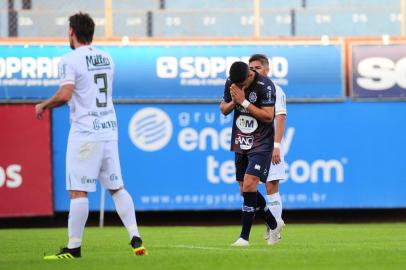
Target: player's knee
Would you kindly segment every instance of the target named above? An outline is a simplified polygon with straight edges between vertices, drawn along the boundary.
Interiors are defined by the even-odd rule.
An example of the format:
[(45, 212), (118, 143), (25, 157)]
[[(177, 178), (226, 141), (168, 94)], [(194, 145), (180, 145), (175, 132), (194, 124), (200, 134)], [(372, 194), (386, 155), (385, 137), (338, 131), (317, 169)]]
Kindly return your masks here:
[(257, 191), (257, 186), (259, 179), (259, 178), (254, 176), (248, 175), (247, 174), (244, 178), (243, 187), (243, 192), (253, 192)]
[(273, 194), (278, 192), (278, 181), (269, 181), (271, 182), (267, 182), (266, 185), (267, 194), (270, 195), (268, 194)]
[(122, 187), (118, 189), (113, 189), (115, 190), (111, 189), (109, 191), (111, 196), (112, 196), (119, 191), (123, 189)]
[(87, 197), (87, 192), (81, 191), (71, 191), (69, 192), (70, 196), (70, 199), (74, 199), (79, 198)]

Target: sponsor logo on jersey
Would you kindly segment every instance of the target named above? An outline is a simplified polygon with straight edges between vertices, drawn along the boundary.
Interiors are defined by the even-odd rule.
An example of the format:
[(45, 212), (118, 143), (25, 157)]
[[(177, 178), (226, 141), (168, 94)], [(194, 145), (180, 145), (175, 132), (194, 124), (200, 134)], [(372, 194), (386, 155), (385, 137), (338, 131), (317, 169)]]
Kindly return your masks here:
[(236, 125), (240, 131), (241, 130), (244, 133), (251, 133), (255, 131), (258, 127), (258, 123), (256, 119), (250, 116), (244, 115), (240, 115), (236, 120)]
[(100, 54), (96, 55), (94, 55), (86, 56), (86, 61), (87, 67), (89, 71), (94, 70), (101, 69), (110, 68), (110, 61), (108, 57), (104, 57)]
[(131, 119), (129, 125), (129, 135), (131, 140), (135, 146), (144, 151), (152, 152), (153, 151), (157, 151), (165, 147), (169, 142), (172, 136), (173, 128), (172, 122), (168, 115), (163, 110), (156, 108), (151, 107), (147, 107), (140, 110), (135, 113)]
[(235, 144), (238, 144), (242, 150), (247, 150), (251, 149), (253, 145), (254, 137), (252, 136), (248, 136), (240, 134), (237, 134), (236, 138), (235, 139)]
[(117, 125), (116, 121), (112, 120), (103, 122), (101, 122), (97, 119), (96, 118), (93, 122), (93, 129), (96, 130), (105, 129), (109, 129), (116, 130), (114, 129), (118, 126)]
[(92, 184), (96, 182), (96, 179), (94, 178), (88, 178), (87, 176), (83, 176), (81, 179), (81, 183), (84, 184)]
[(112, 181), (117, 181), (118, 180), (118, 176), (114, 173), (112, 174), (111, 174), (109, 178), (111, 182)]

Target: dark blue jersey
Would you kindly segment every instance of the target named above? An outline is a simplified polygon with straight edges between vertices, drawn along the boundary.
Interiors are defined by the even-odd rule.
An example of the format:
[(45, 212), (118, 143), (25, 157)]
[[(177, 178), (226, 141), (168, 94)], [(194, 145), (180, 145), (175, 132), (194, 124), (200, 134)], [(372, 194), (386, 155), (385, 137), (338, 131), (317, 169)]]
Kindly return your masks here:
[[(234, 112), (233, 124), (231, 142), (231, 151), (239, 153), (245, 153), (268, 152), (272, 151), (274, 142), (274, 128), (273, 123), (266, 123), (259, 120), (254, 117), (245, 109), (240, 105), (236, 105)], [(253, 82), (245, 91), (245, 98), (257, 107), (275, 107), (276, 91), (275, 86), (269, 78), (256, 73)], [(228, 103), (232, 100), (230, 92), (231, 81), (228, 78), (225, 85), (223, 100)]]

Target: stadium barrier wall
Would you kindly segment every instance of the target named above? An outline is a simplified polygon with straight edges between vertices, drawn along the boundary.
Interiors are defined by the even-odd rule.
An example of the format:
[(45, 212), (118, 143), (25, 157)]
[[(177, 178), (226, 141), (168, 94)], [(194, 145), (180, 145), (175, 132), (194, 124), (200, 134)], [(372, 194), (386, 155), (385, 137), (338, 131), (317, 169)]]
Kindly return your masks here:
[[(216, 102), (222, 98), (224, 82), (227, 77), (227, 71), (233, 62), (239, 60), (248, 61), (249, 56), (255, 53), (264, 53), (270, 56), (271, 71), (270, 75), (275, 82), (285, 89), (290, 100), (315, 101), (331, 101), (344, 100), (345, 91), (344, 76), (344, 47), (342, 43), (328, 45), (295, 43), (291, 44), (266, 44), (252, 42), (251, 44), (185, 45), (156, 45), (124, 46), (110, 45), (98, 46), (111, 54), (115, 63), (115, 74), (113, 98), (118, 101), (129, 102), (136, 101), (147, 102), (151, 100), (166, 102), (183, 101), (190, 102), (197, 101)], [(20, 45), (2, 45), (0, 49), (0, 101), (5, 102), (19, 100), (37, 100), (49, 97), (53, 94), (58, 84), (58, 64), (61, 56), (71, 49), (66, 46), (44, 45), (32, 45), (28, 46)], [(97, 61), (97, 59), (88, 59), (88, 61)]]
[(1, 121), (0, 144), (0, 217), (35, 216), (45, 216), (53, 214), (52, 180), (51, 172), (51, 141), (50, 118), (49, 113), (45, 113), (43, 121), (39, 121), (35, 118), (34, 109), (34, 105), (0, 105), (0, 117)]
[(350, 45), (350, 52), (351, 58), (348, 64), (350, 69), (350, 76), (349, 80), (351, 97), (355, 99), (379, 99), (406, 100), (406, 43), (397, 43), (385, 45), (377, 42), (371, 42), (367, 44), (359, 42)]
[[(406, 144), (404, 135), (406, 127), (402, 123), (406, 114), (406, 106), (402, 103), (376, 102), (355, 102), (348, 101), (335, 103), (289, 103), (287, 128), (285, 137), (288, 178), (280, 187), (285, 209), (382, 208), (393, 208), (406, 207), (406, 201), (404, 195), (406, 174), (403, 156)], [(220, 115), (218, 104), (117, 104), (116, 108), (119, 126), (119, 146), (123, 175), (127, 188), (133, 196), (138, 210), (192, 210), (241, 209), (241, 199), (234, 176), (233, 154), (229, 151), (231, 118)], [(68, 109), (66, 106), (53, 111), (53, 155), (55, 206), (55, 211), (68, 211), (69, 202), (65, 186), (65, 160), (66, 142), (69, 128), (68, 117)], [(90, 206), (92, 210), (98, 210), (100, 194), (92, 194)], [(109, 198), (106, 210), (113, 210), (113, 204)], [(149, 129), (141, 129), (148, 124)], [(391, 117), (386, 116), (389, 111)]]
[[(405, 151), (405, 139), (400, 136), (404, 132), (403, 119), (406, 114), (401, 103), (389, 103), (382, 99), (403, 100), (403, 50), (396, 50), (396, 57), (389, 53), (394, 47), (406, 44), (406, 40), (391, 37), (391, 44), (383, 46), (380, 38), (348, 38), (344, 42), (332, 39), (333, 46), (322, 47), (319, 40), (282, 39), (278, 42), (270, 40), (198, 41), (189, 42), (168, 40), (139, 43), (145, 53), (158, 48), (178, 62), (177, 78), (157, 78), (157, 62), (154, 66), (147, 61), (157, 60), (158, 53), (154, 56), (142, 56), (141, 70), (146, 63), (149, 77), (129, 61), (125, 62), (127, 47), (116, 41), (97, 41), (98, 45), (114, 47), (118, 75), (124, 72), (132, 78), (142, 77), (147, 78), (143, 84), (136, 87), (130, 81), (122, 83), (120, 78), (115, 81), (115, 94), (122, 88), (129, 95), (148, 89), (148, 80), (161, 81), (160, 98), (122, 98), (114, 97), (120, 103), (131, 103), (117, 105), (120, 130), (120, 146), (125, 180), (140, 210), (227, 209), (239, 209), (241, 202), (235, 186), (230, 184), (233, 173), (231, 168), (232, 154), (226, 150), (227, 119), (222, 119), (218, 112), (218, 100), (223, 91), (214, 94), (206, 84), (207, 96), (194, 92), (197, 88), (187, 85), (181, 91), (177, 90), (182, 80), (178, 72), (190, 72), (189, 67), (182, 71), (180, 61), (196, 60), (203, 44), (212, 51), (205, 59), (224, 58), (220, 53), (215, 53), (219, 46), (224, 53), (243, 59), (253, 52), (246, 53), (248, 48), (264, 48), (264, 53), (272, 54), (282, 48), (288, 64), (288, 75), (282, 78), (289, 82), (284, 87), (289, 97), (293, 94), (304, 94), (297, 82), (305, 81), (308, 87), (316, 80), (320, 67), (333, 71), (325, 74), (328, 87), (335, 90), (325, 94), (320, 91), (313, 92), (318, 98), (301, 97), (287, 100), (306, 102), (297, 104), (290, 103), (286, 137), (291, 139), (287, 156), (289, 179), (281, 186), (286, 209), (375, 208), (405, 207), (406, 201), (401, 197), (402, 179), (406, 178), (401, 153)], [(52, 42), (44, 40), (14, 40), (14, 44), (7, 41), (1, 41), (0, 68), (0, 103), (21, 102), (35, 102), (50, 95), (56, 90), (58, 58), (69, 50), (64, 41)], [(148, 107), (162, 112), (168, 116), (172, 125), (172, 136), (165, 133), (170, 126), (157, 126), (164, 138), (169, 138), (167, 144), (161, 149), (154, 151), (146, 150), (131, 140), (128, 129), (130, 118), (137, 112)], [(67, 107), (55, 110), (53, 117), (52, 142), (45, 136), (53, 147), (53, 174), (56, 211), (68, 211), (68, 198), (64, 188), (64, 163), (67, 134), (69, 126)], [(382, 57), (390, 59), (394, 64), (377, 66), (384, 71), (383, 81), (396, 77), (395, 86), (381, 91), (362, 89), (370, 92), (355, 95), (350, 89), (359, 77), (357, 60), (352, 62), (352, 57), (362, 60), (359, 53), (353, 54), (353, 47), (361, 53), (364, 45), (377, 47), (367, 57)], [(52, 214), (52, 192), (45, 187), (41, 212), (32, 209), (36, 203), (23, 203), (22, 208), (10, 208), (8, 203), (1, 203), (0, 212), (7, 212), (6, 216), (43, 215)], [(1, 199), (8, 198), (7, 202), (18, 203), (16, 192), (5, 191), (6, 182), (15, 181), (8, 176), (9, 161), (1, 162), (0, 176), (4, 175), (0, 188)], [(26, 170), (24, 164), (20, 174), (24, 183), (34, 175), (43, 175), (39, 181), (47, 181), (51, 168), (37, 165), (33, 173)], [(19, 133), (10, 129), (10, 133), (2, 133), (0, 141), (7, 147), (0, 147), (2, 160), (8, 160), (12, 156), (6, 135)], [(320, 55), (333, 54), (330, 70), (325, 61), (318, 61), (317, 48), (329, 48)], [(192, 46), (191, 54), (184, 55), (178, 51), (169, 55), (168, 46), (186, 47)], [(100, 194), (91, 194), (92, 210), (98, 210)], [(345, 80), (346, 96), (351, 95), (358, 102), (344, 101), (343, 80)], [(178, 91), (175, 99), (169, 99), (168, 89)], [(8, 109), (1, 119), (14, 117), (14, 112)], [(47, 77), (40, 79), (23, 80), (23, 76), (40, 76)], [(39, 186), (34, 186), (26, 194), (37, 194)], [(336, 101), (342, 102), (334, 103), (310, 103), (307, 101)], [(361, 99), (380, 100), (379, 103), (364, 103)], [(309, 71), (308, 76), (301, 76), (296, 70)], [(307, 58), (305, 54), (314, 50), (317, 55)], [(385, 180), (385, 190), (376, 190)], [(313, 70), (309, 64), (315, 61), (318, 66)], [(112, 202), (108, 201), (107, 210), (113, 210)], [(45, 145), (38, 152), (50, 152)], [(27, 153), (20, 152), (20, 157), (28, 157)], [(390, 134), (390, 139), (382, 139), (386, 134)], [(22, 146), (31, 143), (24, 139)], [(24, 57), (26, 70), (24, 71), (22, 62)], [(29, 123), (30, 127), (41, 122)], [(180, 102), (193, 104), (171, 104)], [(152, 112), (145, 109), (142, 114)], [(211, 62), (213, 68), (220, 68)], [(340, 56), (335, 55), (341, 49)], [(33, 111), (32, 105), (26, 105)], [(391, 117), (384, 118), (390, 112)], [(345, 67), (345, 77), (342, 71)]]

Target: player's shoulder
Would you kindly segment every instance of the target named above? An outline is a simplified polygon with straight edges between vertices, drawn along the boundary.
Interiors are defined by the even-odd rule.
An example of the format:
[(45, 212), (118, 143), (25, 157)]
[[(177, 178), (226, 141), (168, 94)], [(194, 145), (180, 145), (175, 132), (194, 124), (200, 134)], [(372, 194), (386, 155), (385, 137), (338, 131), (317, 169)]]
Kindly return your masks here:
[(257, 79), (256, 83), (260, 89), (267, 92), (271, 90), (274, 90), (275, 92), (275, 85), (269, 77), (261, 75), (262, 74), (257, 74)]
[(75, 57), (75, 50), (73, 50), (67, 53), (62, 56), (60, 61), (63, 63), (68, 63), (73, 62), (73, 60)]
[(231, 86), (232, 84), (232, 82), (229, 77), (226, 79), (225, 86)]

